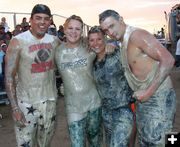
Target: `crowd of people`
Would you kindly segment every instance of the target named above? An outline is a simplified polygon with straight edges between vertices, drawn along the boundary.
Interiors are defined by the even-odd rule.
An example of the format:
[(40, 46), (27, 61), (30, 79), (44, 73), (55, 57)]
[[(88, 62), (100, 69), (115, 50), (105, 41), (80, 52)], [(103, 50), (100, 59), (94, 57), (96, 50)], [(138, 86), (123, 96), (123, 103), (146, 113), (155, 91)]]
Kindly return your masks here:
[[(40, 147), (50, 147), (51, 140), (55, 130), (57, 94), (56, 79), (55, 71), (58, 71), (64, 84), (64, 92), (65, 104), (71, 147), (85, 147), (87, 143), (92, 147), (102, 147), (103, 127), (105, 131), (105, 138), (107, 147), (133, 147), (135, 142), (134, 140), (136, 133), (135, 127), (137, 127), (137, 136), (140, 147), (164, 147), (165, 143), (165, 134), (172, 131), (174, 117), (176, 109), (176, 95), (169, 75), (174, 65), (175, 60), (166, 48), (151, 34), (145, 30), (127, 25), (120, 14), (113, 10), (106, 10), (99, 15), (99, 26), (95, 26), (90, 29), (86, 38), (82, 38), (83, 30), (83, 21), (80, 16), (72, 15), (66, 19), (64, 25), (60, 25), (58, 31), (56, 31), (56, 26), (53, 21), (50, 8), (43, 4), (38, 4), (33, 7), (29, 23), (24, 17), (21, 25), (17, 25), (11, 36), (0, 45), (6, 45), (5, 52), (0, 54), (0, 56), (5, 56), (5, 79), (6, 91), (11, 104), (12, 114), (14, 122), (17, 146)], [(5, 26), (2, 26), (2, 36), (6, 36)], [(135, 104), (135, 114), (132, 108), (132, 104)], [(25, 27), (24, 31), (21, 26)]]

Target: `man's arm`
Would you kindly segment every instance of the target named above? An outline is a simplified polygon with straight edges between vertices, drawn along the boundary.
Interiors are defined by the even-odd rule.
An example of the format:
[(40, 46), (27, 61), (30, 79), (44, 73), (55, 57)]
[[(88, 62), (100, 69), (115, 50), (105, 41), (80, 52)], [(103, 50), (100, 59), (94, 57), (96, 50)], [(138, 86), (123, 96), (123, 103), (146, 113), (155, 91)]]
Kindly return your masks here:
[(16, 92), (16, 75), (18, 68), (19, 60), (20, 56), (20, 52), (21, 50), (18, 42), (15, 38), (11, 40), (7, 50), (5, 61), (5, 79), (6, 91), (11, 104), (13, 116), (13, 118), (17, 124), (21, 127), (25, 126), (26, 121), (24, 116), (20, 109), (19, 108), (17, 101)]
[(140, 36), (138, 37), (132, 37), (134, 38), (133, 41), (137, 46), (140, 49), (151, 58), (159, 62), (158, 71), (155, 73), (157, 73), (154, 78), (152, 82), (146, 90), (140, 90), (134, 93), (134, 97), (136, 97), (141, 101), (145, 101), (151, 96), (152, 96), (161, 84), (166, 78), (170, 73), (174, 65), (175, 60), (168, 50), (164, 47), (161, 44), (155, 37), (146, 31), (142, 30), (140, 30), (136, 35)]
[(16, 39), (12, 39), (8, 47), (5, 59), (5, 81), (7, 94), (9, 98), (11, 103), (12, 109), (14, 109), (18, 107), (16, 95), (15, 84), (15, 79), (18, 66), (19, 58), (20, 49), (19, 46), (18, 41)]

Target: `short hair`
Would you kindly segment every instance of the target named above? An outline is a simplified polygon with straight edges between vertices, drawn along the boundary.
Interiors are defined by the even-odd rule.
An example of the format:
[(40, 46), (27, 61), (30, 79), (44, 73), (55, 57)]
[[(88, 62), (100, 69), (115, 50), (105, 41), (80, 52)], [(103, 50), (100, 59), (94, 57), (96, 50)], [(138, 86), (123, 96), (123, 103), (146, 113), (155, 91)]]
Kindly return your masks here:
[(102, 33), (104, 36), (105, 34), (101, 28), (99, 27), (101, 26), (93, 26), (93, 28), (92, 26), (88, 32), (88, 36), (93, 33)]
[(67, 18), (64, 24), (65, 29), (70, 21), (71, 20), (76, 20), (80, 22), (82, 25), (82, 29), (83, 27), (83, 22), (80, 16), (74, 15), (72, 15), (68, 18)]
[(41, 4), (36, 4), (32, 10), (31, 14), (31, 18), (32, 18), (34, 14), (41, 13), (49, 15), (51, 18), (52, 14), (51, 16), (51, 11), (49, 7), (47, 5)]
[(106, 10), (100, 14), (99, 15), (99, 23), (100, 23), (106, 19), (108, 17), (112, 17), (117, 20), (121, 19), (120, 18), (120, 17), (119, 13), (113, 10)]

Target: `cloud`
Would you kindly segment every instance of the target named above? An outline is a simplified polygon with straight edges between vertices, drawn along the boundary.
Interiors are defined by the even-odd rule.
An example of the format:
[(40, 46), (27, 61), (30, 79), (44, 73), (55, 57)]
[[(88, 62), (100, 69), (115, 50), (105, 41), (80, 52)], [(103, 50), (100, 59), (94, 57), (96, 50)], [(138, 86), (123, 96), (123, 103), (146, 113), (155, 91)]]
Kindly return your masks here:
[[(79, 7), (84, 8), (82, 7), (86, 8), (90, 8), (89, 9), (92, 7), (99, 5), (100, 5), (104, 2), (102, 0), (96, 1), (98, 0), (66, 0), (66, 2), (61, 4), (63, 5), (60, 6), (61, 7), (62, 6), (63, 9), (64, 7), (67, 8), (74, 8), (72, 9), (81, 8)], [(59, 3), (59, 0), (54, 0), (54, 3)], [(109, 1), (104, 3), (108, 4), (107, 5), (111, 3)]]
[(126, 21), (128, 24), (132, 24), (137, 26), (142, 25), (148, 25), (146, 24), (151, 25), (158, 23), (158, 21), (154, 20), (149, 20), (143, 17), (138, 17), (140, 18), (126, 19)]
[(168, 1), (164, 2), (166, 1), (162, 2), (163, 1), (155, 1), (157, 2), (151, 1), (147, 1), (145, 2), (141, 2), (135, 5), (134, 8), (141, 8), (154, 7), (162, 6), (174, 4), (176, 2)]
[[(126, 19), (128, 24), (131, 24), (136, 26), (140, 26), (144, 25), (146, 26), (150, 24), (153, 28), (160, 24), (162, 27), (162, 25), (164, 21), (164, 16), (163, 12), (165, 11), (169, 12), (172, 6), (173, 6), (178, 3), (179, 3), (179, 0), (135, 0), (137, 1), (131, 0), (125, 0), (127, 1), (121, 0), (67, 0), (63, 1), (57, 0), (53, 0), (53, 4), (51, 0), (18, 0), (14, 1), (10, 0), (1, 0), (0, 3), (0, 11), (3, 12), (25, 12), (30, 13), (34, 5), (38, 3), (43, 3), (49, 6), (50, 7), (53, 14), (58, 14), (63, 16), (68, 17), (73, 14), (75, 14), (81, 16), (83, 20), (86, 24), (91, 25), (98, 24), (98, 15), (103, 11), (107, 9), (113, 9), (120, 13), (124, 18), (129, 18), (127, 19)], [(56, 16), (54, 18), (55, 22), (57, 22), (57, 25), (64, 23), (64, 18), (63, 18)], [(8, 15), (7, 18), (9, 24), (13, 24), (13, 21), (11, 21), (13, 17)], [(17, 23), (21, 22), (21, 19), (22, 15), (17, 15), (18, 18)], [(0, 13), (0, 16), (5, 15)], [(25, 2), (25, 5), (21, 5), (24, 4)]]
[(162, 23), (161, 25), (158, 20), (150, 20), (144, 17), (139, 17), (137, 18), (128, 19), (124, 20), (126, 21), (126, 24), (141, 28), (147, 30), (151, 33), (154, 33), (162, 27)]

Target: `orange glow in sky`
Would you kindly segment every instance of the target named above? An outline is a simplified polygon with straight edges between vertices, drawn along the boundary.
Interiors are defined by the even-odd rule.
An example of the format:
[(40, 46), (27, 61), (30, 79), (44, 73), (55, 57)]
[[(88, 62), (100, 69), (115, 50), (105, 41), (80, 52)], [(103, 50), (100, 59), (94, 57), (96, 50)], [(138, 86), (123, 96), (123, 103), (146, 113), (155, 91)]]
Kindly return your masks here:
[[(52, 14), (56, 14), (68, 17), (73, 14), (80, 15), (85, 23), (91, 26), (98, 25), (98, 14), (107, 9), (113, 9), (119, 12), (119, 13), (124, 19), (127, 24), (143, 28), (153, 33), (154, 33), (161, 29), (165, 24), (165, 18), (164, 11), (169, 12), (174, 5), (179, 3), (179, 0), (64, 0), (66, 1), (58, 0), (0, 0), (0, 12), (19, 12), (30, 13), (32, 9), (35, 4), (41, 3), (45, 4), (49, 6), (52, 12)], [(55, 18), (55, 22), (57, 26), (58, 26), (64, 22), (64, 19)], [(7, 16), (7, 21), (10, 25), (12, 31), (12, 20), (9, 20), (14, 16)], [(23, 15), (19, 15), (18, 22), (16, 23), (21, 23), (21, 18), (22, 20)], [(5, 15), (0, 13), (0, 18)]]

